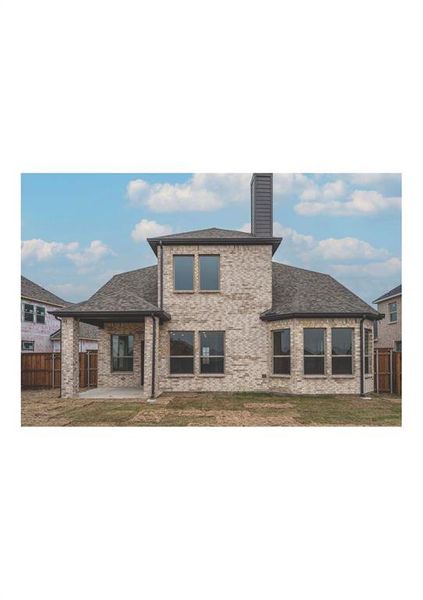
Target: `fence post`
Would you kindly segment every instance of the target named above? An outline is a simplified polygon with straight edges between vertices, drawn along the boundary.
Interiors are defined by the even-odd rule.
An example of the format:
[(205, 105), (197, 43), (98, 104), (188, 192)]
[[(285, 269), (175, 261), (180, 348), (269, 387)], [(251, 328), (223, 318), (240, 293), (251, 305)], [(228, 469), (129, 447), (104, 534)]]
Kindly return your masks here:
[(91, 352), (87, 351), (87, 386), (89, 389), (90, 385), (90, 353)]
[(376, 393), (379, 393), (379, 355), (378, 350), (377, 348), (375, 352), (376, 372)]
[(52, 387), (54, 390), (55, 384), (55, 355), (53, 351), (52, 356)]
[(393, 393), (393, 351), (392, 349), (389, 351), (390, 355), (390, 393)]

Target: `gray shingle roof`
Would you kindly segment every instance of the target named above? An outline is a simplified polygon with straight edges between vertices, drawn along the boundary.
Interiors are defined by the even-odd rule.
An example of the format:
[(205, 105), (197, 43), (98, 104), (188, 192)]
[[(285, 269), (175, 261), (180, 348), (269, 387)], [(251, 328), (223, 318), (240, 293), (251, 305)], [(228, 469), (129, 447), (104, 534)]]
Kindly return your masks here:
[(36, 300), (55, 306), (66, 306), (68, 302), (59, 297), (32, 281), (25, 277), (21, 275), (21, 297), (32, 300)]
[(271, 244), (273, 248), (274, 253), (281, 243), (281, 238), (275, 237), (267, 237), (267, 238), (255, 236), (251, 233), (241, 231), (216, 228), (206, 228), (208, 229), (197, 230), (173, 234), (150, 238), (147, 240), (155, 253), (157, 253), (157, 247), (160, 242), (166, 245), (173, 244), (214, 244)]
[(402, 285), (400, 284), (386, 293), (379, 297), (375, 300), (372, 302), (376, 303), (380, 302), (388, 298), (401, 295), (402, 293)]
[[(80, 322), (79, 325), (79, 338), (86, 340), (98, 340), (98, 327), (86, 323)], [(51, 335), (50, 338), (52, 340), (61, 340), (61, 330), (59, 329)]]
[(93, 312), (158, 311), (157, 300), (157, 266), (149, 266), (132, 271), (119, 274), (113, 277), (87, 300), (73, 305), (66, 308), (66, 313)]
[(353, 293), (329, 275), (273, 262), (273, 303), (272, 308), (262, 314), (263, 319), (274, 319), (281, 316), (286, 318), (292, 315), (307, 315), (364, 314), (378, 318), (379, 313)]

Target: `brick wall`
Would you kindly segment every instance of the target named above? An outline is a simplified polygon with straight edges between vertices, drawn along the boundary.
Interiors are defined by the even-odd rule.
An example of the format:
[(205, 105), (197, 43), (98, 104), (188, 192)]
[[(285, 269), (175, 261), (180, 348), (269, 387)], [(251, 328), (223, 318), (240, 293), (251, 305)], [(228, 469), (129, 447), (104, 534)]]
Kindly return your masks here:
[[(401, 328), (402, 306), (402, 297), (400, 296), (378, 304), (378, 311), (385, 314), (385, 318), (378, 322), (378, 337), (375, 343), (376, 348), (395, 348), (395, 341), (401, 341)], [(391, 323), (389, 319), (389, 304), (396, 301), (397, 305), (398, 318), (396, 323)]]
[[(105, 323), (104, 329), (99, 329), (98, 350), (98, 387), (135, 387), (141, 385), (141, 341), (144, 337), (144, 323)], [(111, 366), (111, 334), (134, 335), (134, 345), (133, 368), (133, 372), (113, 372)]]

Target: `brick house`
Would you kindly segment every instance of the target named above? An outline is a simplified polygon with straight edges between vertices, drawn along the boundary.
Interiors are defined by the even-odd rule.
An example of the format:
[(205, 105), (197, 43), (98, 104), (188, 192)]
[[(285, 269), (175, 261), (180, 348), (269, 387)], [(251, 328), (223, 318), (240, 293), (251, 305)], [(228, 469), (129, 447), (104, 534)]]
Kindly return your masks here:
[(384, 315), (384, 318), (379, 321), (375, 321), (374, 333), (375, 341), (375, 347), (379, 349), (392, 349), (396, 351), (401, 351), (402, 347), (401, 321), (402, 317), (402, 286), (400, 284), (373, 301), (378, 306), (378, 311)]
[[(34, 282), (21, 275), (21, 352), (25, 353), (34, 352), (60, 352), (60, 321), (51, 313), (56, 310), (71, 306), (71, 304)], [(78, 335), (80, 352), (97, 348), (97, 327), (80, 322)]]
[(373, 390), (373, 322), (381, 317), (378, 312), (328, 275), (273, 262), (271, 258), (283, 240), (273, 236), (273, 174), (254, 174), (251, 183), (251, 233), (215, 228), (150, 238), (148, 242), (157, 258), (156, 265), (116, 275), (85, 302), (53, 312), (62, 322), (62, 397), (72, 397), (78, 395), (78, 322), (99, 326), (98, 355), (98, 388), (138, 388), (140, 398), (153, 398), (164, 392), (194, 391), (270, 391), (299, 394), (344, 393), (366, 393)]

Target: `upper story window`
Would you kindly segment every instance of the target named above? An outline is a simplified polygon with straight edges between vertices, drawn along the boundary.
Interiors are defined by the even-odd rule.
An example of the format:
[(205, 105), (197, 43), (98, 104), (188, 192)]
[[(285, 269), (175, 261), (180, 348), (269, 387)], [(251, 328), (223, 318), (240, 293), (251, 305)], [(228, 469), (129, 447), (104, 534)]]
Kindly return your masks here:
[(45, 307), (39, 306), (37, 306), (36, 309), (36, 322), (39, 323), (45, 323)]
[(112, 371), (133, 371), (133, 357), (134, 335), (117, 335), (113, 334), (111, 337), (112, 355)]
[(290, 375), (291, 370), (290, 329), (282, 329), (284, 330), (273, 331), (273, 374)]
[(28, 322), (33, 322), (34, 320), (34, 305), (32, 304), (23, 303), (22, 305), (23, 313), (23, 321)]
[(389, 312), (389, 321), (392, 323), (397, 322), (397, 302), (393, 302), (388, 304)]
[(332, 328), (332, 374), (337, 375), (352, 374), (352, 334), (353, 330), (350, 328)]
[(379, 331), (379, 323), (376, 319), (373, 323), (373, 329), (374, 339), (377, 340)]
[(200, 286), (200, 291), (219, 291), (220, 285), (219, 277), (220, 263), (220, 255), (200, 255), (199, 258)]
[(324, 358), (325, 352), (325, 329), (321, 328), (306, 328), (303, 330), (304, 340), (304, 375), (325, 375), (325, 370)]
[(174, 280), (174, 291), (193, 291), (194, 287), (194, 255), (174, 255), (173, 258)]
[(194, 374), (194, 331), (170, 331), (170, 374)]
[(203, 374), (220, 374), (224, 373), (224, 331), (200, 331), (200, 372)]

